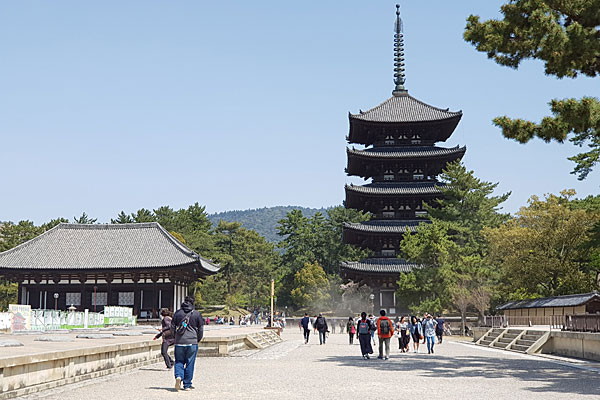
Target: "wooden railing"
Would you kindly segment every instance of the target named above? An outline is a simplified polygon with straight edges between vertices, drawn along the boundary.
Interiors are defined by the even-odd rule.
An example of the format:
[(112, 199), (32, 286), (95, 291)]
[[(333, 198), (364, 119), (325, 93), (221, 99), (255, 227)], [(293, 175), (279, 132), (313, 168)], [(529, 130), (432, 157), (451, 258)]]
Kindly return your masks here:
[(587, 314), (583, 315), (565, 315), (543, 316), (485, 316), (479, 326), (495, 328), (521, 327), (525, 326), (529, 327), (538, 326), (548, 326), (552, 329), (557, 329), (567, 331), (594, 332), (600, 332), (600, 314)]
[(564, 320), (563, 326), (563, 330), (571, 331), (590, 332), (600, 332), (600, 314), (588, 314), (584, 315), (571, 315), (563, 316)]

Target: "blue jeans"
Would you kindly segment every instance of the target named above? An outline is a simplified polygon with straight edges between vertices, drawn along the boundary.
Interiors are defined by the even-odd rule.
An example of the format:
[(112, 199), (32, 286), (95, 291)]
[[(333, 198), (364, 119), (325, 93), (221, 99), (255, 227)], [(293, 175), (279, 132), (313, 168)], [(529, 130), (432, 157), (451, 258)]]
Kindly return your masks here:
[(319, 331), (319, 336), (320, 344), (324, 344), (326, 341), (326, 331)]
[(428, 351), (428, 352), (432, 352), (434, 347), (435, 341), (435, 336), (426, 336), (426, 340)]
[(183, 388), (189, 388), (192, 384), (192, 380), (194, 372), (195, 361), (198, 350), (198, 344), (194, 345), (175, 345), (174, 356), (175, 354), (175, 366), (174, 368), (175, 378), (181, 378), (183, 381)]

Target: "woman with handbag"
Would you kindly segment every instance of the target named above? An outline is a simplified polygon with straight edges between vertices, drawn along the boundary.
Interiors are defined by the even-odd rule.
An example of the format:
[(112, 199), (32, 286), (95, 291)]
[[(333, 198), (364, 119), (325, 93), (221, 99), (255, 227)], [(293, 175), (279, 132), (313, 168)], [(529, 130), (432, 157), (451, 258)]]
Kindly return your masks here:
[(420, 340), (423, 338), (423, 329), (421, 324), (417, 318), (416, 316), (412, 316), (411, 319), (411, 323), (409, 324), (409, 328), (410, 332), (413, 342), (413, 348), (415, 353), (418, 353)]
[(346, 326), (347, 332), (349, 336), (349, 344), (352, 345), (353, 343), (354, 337), (356, 334), (356, 330), (353, 318), (351, 317), (350, 316)]
[(162, 309), (160, 314), (162, 318), (161, 325), (161, 330), (153, 339), (156, 340), (161, 337), (162, 337), (161, 355), (163, 356), (167, 369), (171, 369), (174, 365), (174, 361), (168, 353), (168, 347), (175, 344), (175, 339), (171, 331), (171, 326), (172, 314), (167, 308)]

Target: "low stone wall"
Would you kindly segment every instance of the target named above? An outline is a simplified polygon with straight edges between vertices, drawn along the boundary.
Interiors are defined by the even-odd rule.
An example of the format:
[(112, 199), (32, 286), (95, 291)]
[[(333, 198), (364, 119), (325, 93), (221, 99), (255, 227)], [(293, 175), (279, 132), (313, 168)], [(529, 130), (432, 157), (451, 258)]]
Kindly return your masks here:
[(600, 361), (600, 333), (573, 332), (567, 331), (552, 331), (549, 339), (540, 351), (546, 354), (554, 354), (564, 356)]
[(198, 345), (198, 356), (227, 356), (237, 351), (248, 349), (254, 347), (247, 344), (247, 334), (243, 334), (241, 335), (234, 335), (222, 337), (214, 337), (203, 339)]
[[(142, 340), (126, 343), (98, 345), (86, 348), (80, 348), (0, 358), (0, 400), (9, 399), (72, 383), (138, 368), (142, 366), (162, 361), (160, 340)], [(218, 336), (205, 337), (199, 344), (198, 356), (228, 356), (237, 351), (257, 348), (248, 338), (250, 333), (241, 333)]]
[(75, 382), (98, 377), (118, 372), (122, 372), (155, 362), (162, 358), (160, 354), (161, 341), (145, 341), (139, 342), (110, 345), (88, 348), (0, 359), (0, 399), (9, 399)]
[(481, 338), (490, 328), (488, 327), (474, 327), (472, 328), (473, 336), (473, 341), (475, 342)]

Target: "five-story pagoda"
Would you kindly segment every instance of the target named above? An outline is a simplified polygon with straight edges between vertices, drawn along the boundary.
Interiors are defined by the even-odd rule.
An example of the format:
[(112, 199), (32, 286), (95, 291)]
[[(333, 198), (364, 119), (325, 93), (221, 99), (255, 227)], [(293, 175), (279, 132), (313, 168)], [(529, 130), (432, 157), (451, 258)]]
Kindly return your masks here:
[(341, 266), (341, 277), (370, 285), (374, 295), (373, 304), (376, 310), (383, 308), (391, 315), (406, 311), (396, 305), (395, 298), (396, 282), (400, 273), (407, 272), (418, 266), (398, 258), (399, 244), (404, 234), (413, 232), (420, 223), (427, 222), (422, 217), (426, 215), (423, 205), (440, 196), (438, 176), (447, 163), (461, 159), (465, 152), (465, 147), (444, 148), (435, 146), (435, 142), (444, 142), (450, 137), (460, 120), (463, 113), (434, 107), (412, 97), (405, 88), (405, 78), (402, 22), (397, 4), (394, 40), (394, 79), (395, 87), (390, 98), (370, 110), (349, 115), (350, 129), (347, 139), (350, 144), (362, 145), (364, 149), (347, 148), (348, 162), (346, 170), (348, 175), (371, 179), (371, 183), (360, 186), (346, 185), (345, 207), (369, 212), (373, 215), (370, 221), (358, 224), (352, 223), (345, 224), (343, 228), (343, 242), (372, 250), (372, 256), (359, 262), (343, 262)]

